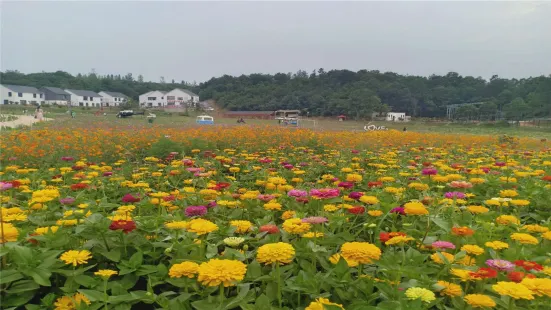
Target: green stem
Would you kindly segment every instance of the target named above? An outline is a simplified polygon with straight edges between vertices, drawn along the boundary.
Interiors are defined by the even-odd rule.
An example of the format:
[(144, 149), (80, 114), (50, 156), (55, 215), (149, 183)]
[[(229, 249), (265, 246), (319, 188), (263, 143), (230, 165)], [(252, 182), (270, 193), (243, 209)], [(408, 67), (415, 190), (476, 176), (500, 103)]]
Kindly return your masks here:
[(107, 289), (108, 279), (105, 279), (104, 282), (104, 309), (106, 310), (108, 309), (107, 298), (108, 300)]
[(279, 307), (281, 308), (282, 306), (282, 302), (281, 283), (281, 279), (280, 268), (279, 263), (276, 263), (275, 270), (276, 268), (277, 286), (277, 291)]
[(225, 298), (224, 291), (224, 285), (222, 282), (219, 287), (219, 299), (221, 304), (223, 303)]

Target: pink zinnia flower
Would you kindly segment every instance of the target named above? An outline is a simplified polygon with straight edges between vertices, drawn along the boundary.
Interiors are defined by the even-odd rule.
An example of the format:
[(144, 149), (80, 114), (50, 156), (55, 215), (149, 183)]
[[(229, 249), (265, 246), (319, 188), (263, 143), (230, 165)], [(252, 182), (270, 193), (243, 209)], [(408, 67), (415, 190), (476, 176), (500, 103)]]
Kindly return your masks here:
[(207, 207), (203, 206), (188, 206), (185, 210), (185, 215), (188, 217), (198, 216), (202, 216), (206, 214), (207, 212)]
[(467, 188), (471, 188), (473, 187), (472, 183), (463, 181), (452, 181), (447, 185), (453, 188), (462, 188), (466, 189)]
[(400, 207), (396, 207), (391, 210), (390, 213), (397, 213), (401, 215), (406, 215), (404, 207), (398, 206)]
[(122, 197), (122, 202), (127, 203), (135, 203), (140, 201), (141, 200), (138, 196), (134, 196), (131, 194), (127, 194)]
[(501, 271), (511, 271), (515, 269), (515, 265), (511, 262), (506, 260), (496, 259), (492, 259), (485, 261), (488, 266)]
[(66, 161), (72, 161), (75, 159), (72, 157), (68, 156), (65, 156), (61, 157), (61, 160)]
[(65, 197), (67, 198), (63, 198), (59, 200), (61, 204), (65, 205), (69, 205), (74, 203), (75, 202), (75, 198), (69, 197)]
[(422, 170), (422, 174), (425, 175), (436, 175), (438, 173), (437, 169), (430, 167), (432, 168), (425, 168)]
[(343, 188), (348, 189), (354, 187), (354, 183), (352, 182), (339, 182), (338, 185), (339, 188)]
[(320, 199), (328, 199), (337, 197), (340, 195), (340, 191), (337, 187), (336, 189), (330, 188), (326, 188), (322, 189), (314, 189), (310, 190), (310, 196)]
[(0, 191), (3, 191), (9, 189), (13, 187), (13, 184), (11, 183), (4, 182), (0, 182)]
[(363, 196), (363, 193), (359, 192), (351, 192), (348, 196), (349, 198), (357, 200)]
[(464, 193), (460, 192), (449, 192), (445, 193), (445, 198), (452, 199), (454, 198), (459, 199), (463, 199), (467, 196)]
[(307, 196), (307, 192), (303, 190), (299, 190), (293, 189), (286, 194), (290, 197), (305, 197)]
[(186, 168), (186, 170), (192, 173), (196, 173), (201, 171), (201, 169), (199, 168), (195, 168), (191, 167), (193, 168)]
[(324, 217), (314, 216), (313, 217), (309, 217), (305, 218), (302, 219), (302, 222), (312, 224), (320, 224), (328, 222), (328, 219)]
[(432, 247), (440, 249), (455, 249), (456, 247), (453, 243), (446, 241), (436, 241), (431, 244), (432, 246)]
[(267, 195), (261, 194), (257, 196), (258, 199), (265, 202), (268, 202), (276, 198), (275, 197), (274, 195)]
[(108, 177), (106, 176), (112, 176), (113, 172), (109, 171), (108, 172), (104, 172), (103, 175), (104, 176)]

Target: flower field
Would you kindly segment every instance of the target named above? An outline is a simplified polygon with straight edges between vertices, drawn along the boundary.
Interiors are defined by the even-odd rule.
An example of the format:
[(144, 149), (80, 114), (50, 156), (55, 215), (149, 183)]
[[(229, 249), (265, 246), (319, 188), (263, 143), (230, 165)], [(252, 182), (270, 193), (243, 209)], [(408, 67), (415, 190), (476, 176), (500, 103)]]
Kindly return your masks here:
[(1, 166), (0, 296), (2, 309), (308, 309), (551, 309), (551, 152), (546, 141), (505, 137), (444, 135), (394, 131), (365, 133), (282, 129), (271, 127), (231, 127), (187, 128), (151, 127), (69, 128), (58, 130), (52, 125), (35, 131), (14, 131), (0, 136)]

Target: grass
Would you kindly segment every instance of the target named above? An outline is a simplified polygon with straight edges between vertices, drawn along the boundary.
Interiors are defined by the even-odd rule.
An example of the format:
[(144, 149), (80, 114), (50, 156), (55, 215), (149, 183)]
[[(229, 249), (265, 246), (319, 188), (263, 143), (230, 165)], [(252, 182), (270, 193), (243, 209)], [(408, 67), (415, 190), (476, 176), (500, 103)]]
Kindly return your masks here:
[[(373, 122), (365, 121), (354, 121), (350, 120), (341, 122), (336, 120), (322, 119), (316, 121), (316, 127), (312, 121), (304, 121), (300, 127), (321, 130), (364, 131), (364, 125), (371, 124), (401, 131), (406, 127), (408, 131), (435, 133), (479, 135), (501, 135), (505, 134), (520, 137), (527, 137), (541, 139), (551, 139), (551, 127), (521, 127), (504, 124), (464, 124), (448, 122), (438, 122), (414, 121), (406, 123), (397, 123), (378, 121)], [(84, 109), (79, 107), (75, 108), (76, 118), (72, 119), (67, 112), (67, 107), (44, 107), (46, 117), (56, 120), (49, 126), (61, 127), (71, 124), (86, 127), (95, 127), (100, 122), (105, 125), (113, 124), (135, 126), (150, 126), (145, 117), (141, 115), (123, 119), (119, 119), (115, 116), (119, 109), (113, 108), (103, 110), (107, 115), (96, 116), (97, 109)], [(157, 126), (178, 127), (196, 126), (195, 121), (195, 116), (203, 113), (190, 113), (190, 116), (181, 116), (176, 113), (154, 112), (158, 115), (153, 124)], [(215, 125), (240, 126), (235, 118), (224, 118), (216, 113), (210, 113), (215, 119)], [(246, 119), (246, 124), (258, 125), (279, 126), (277, 120), (268, 120)], [(22, 114), (23, 107), (17, 106), (1, 107), (3, 113), (16, 114)], [(27, 108), (29, 114), (35, 111), (31, 108)]]

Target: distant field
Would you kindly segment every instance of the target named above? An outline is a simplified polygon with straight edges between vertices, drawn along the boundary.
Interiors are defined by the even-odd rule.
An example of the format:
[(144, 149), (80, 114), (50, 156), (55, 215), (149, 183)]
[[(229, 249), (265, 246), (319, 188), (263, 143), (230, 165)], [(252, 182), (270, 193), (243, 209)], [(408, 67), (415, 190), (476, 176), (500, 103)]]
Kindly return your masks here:
[[(322, 119), (314, 121), (308, 120), (301, 123), (299, 127), (320, 130), (364, 131), (364, 125), (371, 124), (401, 131), (405, 126), (408, 131), (438, 133), (484, 135), (497, 135), (506, 134), (514, 136), (551, 139), (551, 127), (530, 127), (502, 126), (491, 124), (462, 124), (447, 122), (430, 122), (414, 121), (406, 123), (357, 121), (342, 121)], [(105, 110), (107, 115), (95, 116), (96, 110), (86, 110), (76, 109), (76, 118), (72, 119), (66, 112), (67, 108), (59, 108), (45, 107), (45, 116), (56, 120), (46, 126), (58, 127), (70, 124), (87, 127), (95, 127), (99, 123), (106, 124), (126, 124), (134, 126), (151, 126), (145, 117), (140, 115), (124, 119), (116, 118), (117, 109)], [(196, 126), (195, 121), (196, 113), (190, 113), (190, 116), (181, 116), (174, 112), (172, 116), (162, 115), (166, 113), (158, 112), (153, 125), (174, 127), (183, 126)], [(238, 126), (237, 119), (220, 117), (213, 113), (216, 125), (227, 125)], [(277, 120), (267, 120), (245, 119), (247, 124), (258, 125), (279, 126)], [(22, 114), (23, 107), (1, 107), (2, 114)], [(31, 108), (28, 113), (33, 113)]]

